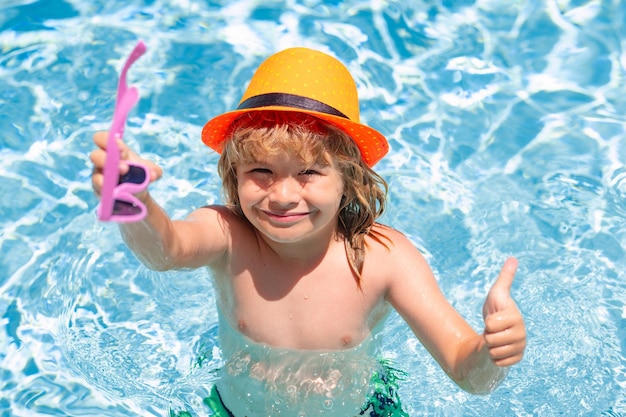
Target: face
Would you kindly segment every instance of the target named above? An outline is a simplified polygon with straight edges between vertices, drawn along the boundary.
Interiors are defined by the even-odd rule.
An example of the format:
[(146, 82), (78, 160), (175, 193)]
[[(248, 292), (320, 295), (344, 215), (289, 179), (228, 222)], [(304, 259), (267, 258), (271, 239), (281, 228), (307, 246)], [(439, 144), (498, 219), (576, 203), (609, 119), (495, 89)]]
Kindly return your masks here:
[(331, 165), (321, 165), (305, 166), (297, 156), (288, 154), (282, 154), (237, 166), (238, 193), (242, 211), (247, 218), (265, 238), (277, 243), (286, 243), (305, 242), (311, 239), (332, 237), (337, 230), (338, 212), (343, 192), (343, 182), (339, 171)]

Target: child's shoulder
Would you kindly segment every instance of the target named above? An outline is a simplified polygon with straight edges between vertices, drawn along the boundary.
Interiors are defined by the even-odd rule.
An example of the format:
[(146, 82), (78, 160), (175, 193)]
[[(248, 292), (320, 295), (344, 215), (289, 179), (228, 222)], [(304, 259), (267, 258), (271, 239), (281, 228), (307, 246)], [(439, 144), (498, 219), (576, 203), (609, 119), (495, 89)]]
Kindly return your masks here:
[(389, 248), (398, 244), (402, 245), (407, 244), (411, 244), (409, 240), (405, 234), (398, 230), (387, 225), (380, 223), (375, 223), (372, 227), (368, 235), (368, 240), (372, 242), (376, 242), (381, 245)]
[(371, 229), (366, 241), (370, 256), (374, 256), (381, 260), (386, 257), (396, 263), (399, 259), (407, 260), (422, 256), (420, 252), (412, 241), (402, 232), (385, 224), (376, 223)]
[(195, 210), (188, 216), (186, 220), (196, 222), (198, 230), (202, 230), (206, 227), (219, 227), (223, 234), (238, 234), (250, 231), (251, 225), (244, 216), (226, 206), (214, 204), (201, 207)]
[(371, 275), (380, 278), (389, 292), (394, 288), (398, 291), (402, 292), (411, 288), (406, 286), (409, 282), (416, 282), (429, 283), (432, 278), (432, 272), (425, 257), (415, 244), (402, 232), (388, 226), (377, 224), (371, 230), (368, 240), (366, 258), (370, 261), (365, 264), (369, 265), (368, 271)]
[(245, 218), (226, 206), (217, 204), (213, 204), (200, 207), (192, 212), (189, 217), (192, 218), (211, 217), (215, 217), (231, 222), (242, 222)]

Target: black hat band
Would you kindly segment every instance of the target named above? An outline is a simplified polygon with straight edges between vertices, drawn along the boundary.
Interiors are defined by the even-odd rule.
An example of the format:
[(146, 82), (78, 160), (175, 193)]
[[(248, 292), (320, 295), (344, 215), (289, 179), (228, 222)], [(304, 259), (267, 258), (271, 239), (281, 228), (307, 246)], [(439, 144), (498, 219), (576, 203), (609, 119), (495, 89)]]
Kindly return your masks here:
[(259, 108), (271, 106), (282, 106), (318, 112), (340, 117), (350, 120), (346, 115), (333, 107), (311, 98), (285, 93), (268, 93), (251, 97), (244, 101), (238, 106), (237, 110)]

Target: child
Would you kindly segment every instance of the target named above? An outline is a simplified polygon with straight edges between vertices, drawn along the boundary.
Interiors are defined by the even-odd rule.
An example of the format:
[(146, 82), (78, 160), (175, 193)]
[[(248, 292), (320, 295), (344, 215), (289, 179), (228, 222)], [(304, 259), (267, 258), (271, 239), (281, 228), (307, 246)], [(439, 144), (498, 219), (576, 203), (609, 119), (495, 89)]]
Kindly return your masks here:
[[(172, 221), (145, 190), (137, 196), (147, 206), (148, 216), (141, 222), (119, 224), (124, 240), (143, 263), (156, 270), (209, 267), (214, 279), (220, 323), (220, 341), (225, 363), (212, 394), (206, 401), (216, 415), (253, 416), (284, 415), (381, 416), (404, 415), (392, 385), (398, 371), (376, 360), (376, 337), (389, 309), (394, 307), (447, 374), (459, 387), (473, 394), (491, 393), (505, 377), (507, 368), (522, 359), (526, 343), (524, 320), (509, 292), (518, 263), (513, 257), (506, 261), (483, 306), (484, 332), (478, 335), (446, 300), (423, 256), (402, 233), (376, 222), (385, 207), (386, 182), (371, 169), (387, 153), (387, 142), (382, 134), (360, 123), (356, 86), (347, 69), (331, 56), (304, 48), (291, 48), (278, 53), (264, 61), (254, 75), (237, 110), (220, 115), (207, 123), (202, 132), (203, 142), (221, 154), (217, 169), (224, 185), (226, 205), (199, 208), (182, 221)], [(98, 132), (93, 139), (99, 148), (90, 155), (95, 167), (92, 182), (97, 195), (101, 189), (106, 134)], [(162, 176), (159, 166), (141, 159), (120, 141), (122, 160), (145, 162), (150, 167), (152, 182)]]

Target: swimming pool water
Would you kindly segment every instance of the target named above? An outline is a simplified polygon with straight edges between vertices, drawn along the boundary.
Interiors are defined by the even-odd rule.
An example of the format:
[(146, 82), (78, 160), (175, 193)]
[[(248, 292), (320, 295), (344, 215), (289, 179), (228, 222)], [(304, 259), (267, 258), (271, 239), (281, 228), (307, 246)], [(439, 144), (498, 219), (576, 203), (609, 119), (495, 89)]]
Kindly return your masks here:
[(255, 67), (270, 53), (293, 45), (308, 46), (334, 54), (349, 67), (360, 88), (362, 119), (388, 136), (393, 150), (376, 168), (390, 182), (389, 209), (383, 221), (405, 232), (427, 256), (448, 299), (479, 330), (482, 301), (506, 256), (517, 256), (521, 265), (512, 291), (527, 321), (528, 347), (524, 361), (513, 368), (504, 384), (489, 397), (465, 395), (450, 382), (397, 316), (391, 315), (383, 342), (385, 356), (398, 362), (408, 374), (399, 391), (410, 416), (626, 416), (626, 117), (625, 65), (626, 7), (620, 0), (585, 0), (291, 1), (168, 1), (2, 0), (0, 8), (0, 416), (164, 416), (171, 409), (207, 415), (202, 402), (221, 363), (212, 285), (204, 270), (160, 273), (145, 269), (123, 245), (115, 226), (96, 222), (88, 156), (93, 132), (109, 128), (119, 68), (138, 39), (144, 39), (149, 50), (131, 70), (130, 81), (139, 87), (142, 99), (130, 116), (125, 138), (145, 155), (162, 165), (166, 174), (151, 190), (171, 215), (180, 218), (194, 208), (220, 200), (220, 184), (214, 169), (217, 158), (200, 143), (200, 127), (210, 117), (234, 107)]

